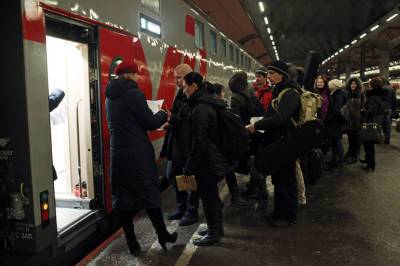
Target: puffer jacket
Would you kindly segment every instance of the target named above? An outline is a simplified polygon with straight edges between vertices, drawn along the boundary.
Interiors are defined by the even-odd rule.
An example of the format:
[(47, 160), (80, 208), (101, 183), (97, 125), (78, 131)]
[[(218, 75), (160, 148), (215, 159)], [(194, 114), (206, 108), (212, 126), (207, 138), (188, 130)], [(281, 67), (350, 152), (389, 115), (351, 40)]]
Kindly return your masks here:
[(188, 98), (188, 110), (183, 123), (182, 132), (184, 151), (184, 157), (186, 160), (184, 171), (184, 175), (199, 175), (212, 177), (215, 176), (222, 176), (234, 170), (235, 165), (229, 162), (223, 155), (220, 150), (220, 130), (224, 130), (219, 127), (217, 112), (214, 108), (226, 108), (227, 106), (225, 102), (212, 96), (204, 90), (200, 89)]

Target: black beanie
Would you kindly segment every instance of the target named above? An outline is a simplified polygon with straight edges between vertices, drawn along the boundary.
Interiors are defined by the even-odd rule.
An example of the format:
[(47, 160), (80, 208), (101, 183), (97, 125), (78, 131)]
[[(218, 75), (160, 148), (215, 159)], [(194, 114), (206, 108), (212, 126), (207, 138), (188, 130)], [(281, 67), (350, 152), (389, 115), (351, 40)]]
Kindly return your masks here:
[(247, 74), (244, 72), (238, 72), (233, 75), (229, 81), (229, 87), (233, 93), (236, 93), (245, 89), (247, 89), (248, 84), (247, 81)]
[(289, 77), (289, 72), (288, 67), (286, 63), (282, 61), (273, 61), (267, 68), (268, 70), (272, 70), (278, 72), (278, 73), (287, 77)]
[(255, 72), (255, 74), (259, 74), (264, 76), (265, 78), (267, 75), (267, 68), (265, 67), (262, 67), (258, 68)]

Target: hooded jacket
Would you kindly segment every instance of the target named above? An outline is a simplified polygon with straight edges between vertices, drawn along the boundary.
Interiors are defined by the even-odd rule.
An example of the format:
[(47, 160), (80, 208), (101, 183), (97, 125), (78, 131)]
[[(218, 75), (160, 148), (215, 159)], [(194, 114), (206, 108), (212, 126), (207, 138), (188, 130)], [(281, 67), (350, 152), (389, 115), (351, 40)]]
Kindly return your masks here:
[(115, 208), (137, 210), (145, 208), (160, 208), (161, 200), (159, 184), (159, 178), (155, 161), (154, 149), (148, 137), (148, 131), (157, 129), (163, 125), (167, 119), (167, 114), (161, 110), (154, 115), (146, 103), (145, 95), (140, 91), (136, 82), (134, 81), (121, 78), (110, 81), (106, 89), (106, 105), (107, 119), (110, 136), (110, 170), (112, 185), (112, 192), (116, 199)]
[[(345, 88), (347, 95), (347, 100), (346, 107), (349, 113), (349, 120), (343, 129), (346, 131), (361, 131), (361, 110), (362, 110), (366, 100), (365, 94), (362, 90), (361, 80), (354, 77), (347, 80)], [(357, 84), (357, 88), (354, 90), (351, 89), (351, 84), (354, 80)]]
[(227, 108), (226, 103), (222, 100), (215, 98), (204, 90), (200, 89), (190, 96), (188, 100), (188, 111), (183, 124), (183, 129), (184, 156), (186, 159), (184, 170), (184, 175), (201, 175), (210, 178), (217, 176), (222, 176), (230, 172), (234, 169), (234, 165), (229, 162), (223, 155), (220, 150), (220, 136), (219, 132), (224, 129), (219, 127), (217, 112), (214, 108)]

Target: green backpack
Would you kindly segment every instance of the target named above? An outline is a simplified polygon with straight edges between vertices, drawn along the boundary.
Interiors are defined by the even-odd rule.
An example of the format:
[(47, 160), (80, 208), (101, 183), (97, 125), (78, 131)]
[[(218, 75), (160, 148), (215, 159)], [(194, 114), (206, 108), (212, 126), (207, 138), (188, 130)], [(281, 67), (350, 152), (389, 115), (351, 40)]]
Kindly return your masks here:
[[(308, 121), (317, 119), (318, 111), (322, 104), (322, 98), (319, 94), (311, 92), (302, 88), (300, 90), (294, 89), (296, 92), (300, 93), (300, 109), (298, 122), (294, 120), (296, 119), (291, 118), (291, 119), (296, 128), (297, 127), (303, 124)], [(285, 92), (294, 88), (288, 88), (280, 92), (277, 98), (274, 99), (271, 104), (275, 111), (279, 110), (278, 109), (278, 105), (280, 100), (283, 96)]]

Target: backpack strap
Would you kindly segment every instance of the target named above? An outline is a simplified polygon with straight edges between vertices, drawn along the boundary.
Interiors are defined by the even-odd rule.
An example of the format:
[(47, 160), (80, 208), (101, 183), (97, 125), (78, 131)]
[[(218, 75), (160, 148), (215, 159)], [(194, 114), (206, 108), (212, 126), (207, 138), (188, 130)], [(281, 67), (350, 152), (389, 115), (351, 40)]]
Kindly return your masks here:
[[(278, 97), (272, 100), (271, 104), (273, 108), (277, 113), (278, 111), (278, 105), (281, 99), (286, 92), (290, 90), (293, 90), (300, 94), (298, 90), (294, 88), (287, 88), (283, 90), (278, 94)], [(298, 124), (292, 116), (291, 119), (291, 120), (294, 126), (297, 127), (298, 127)]]

